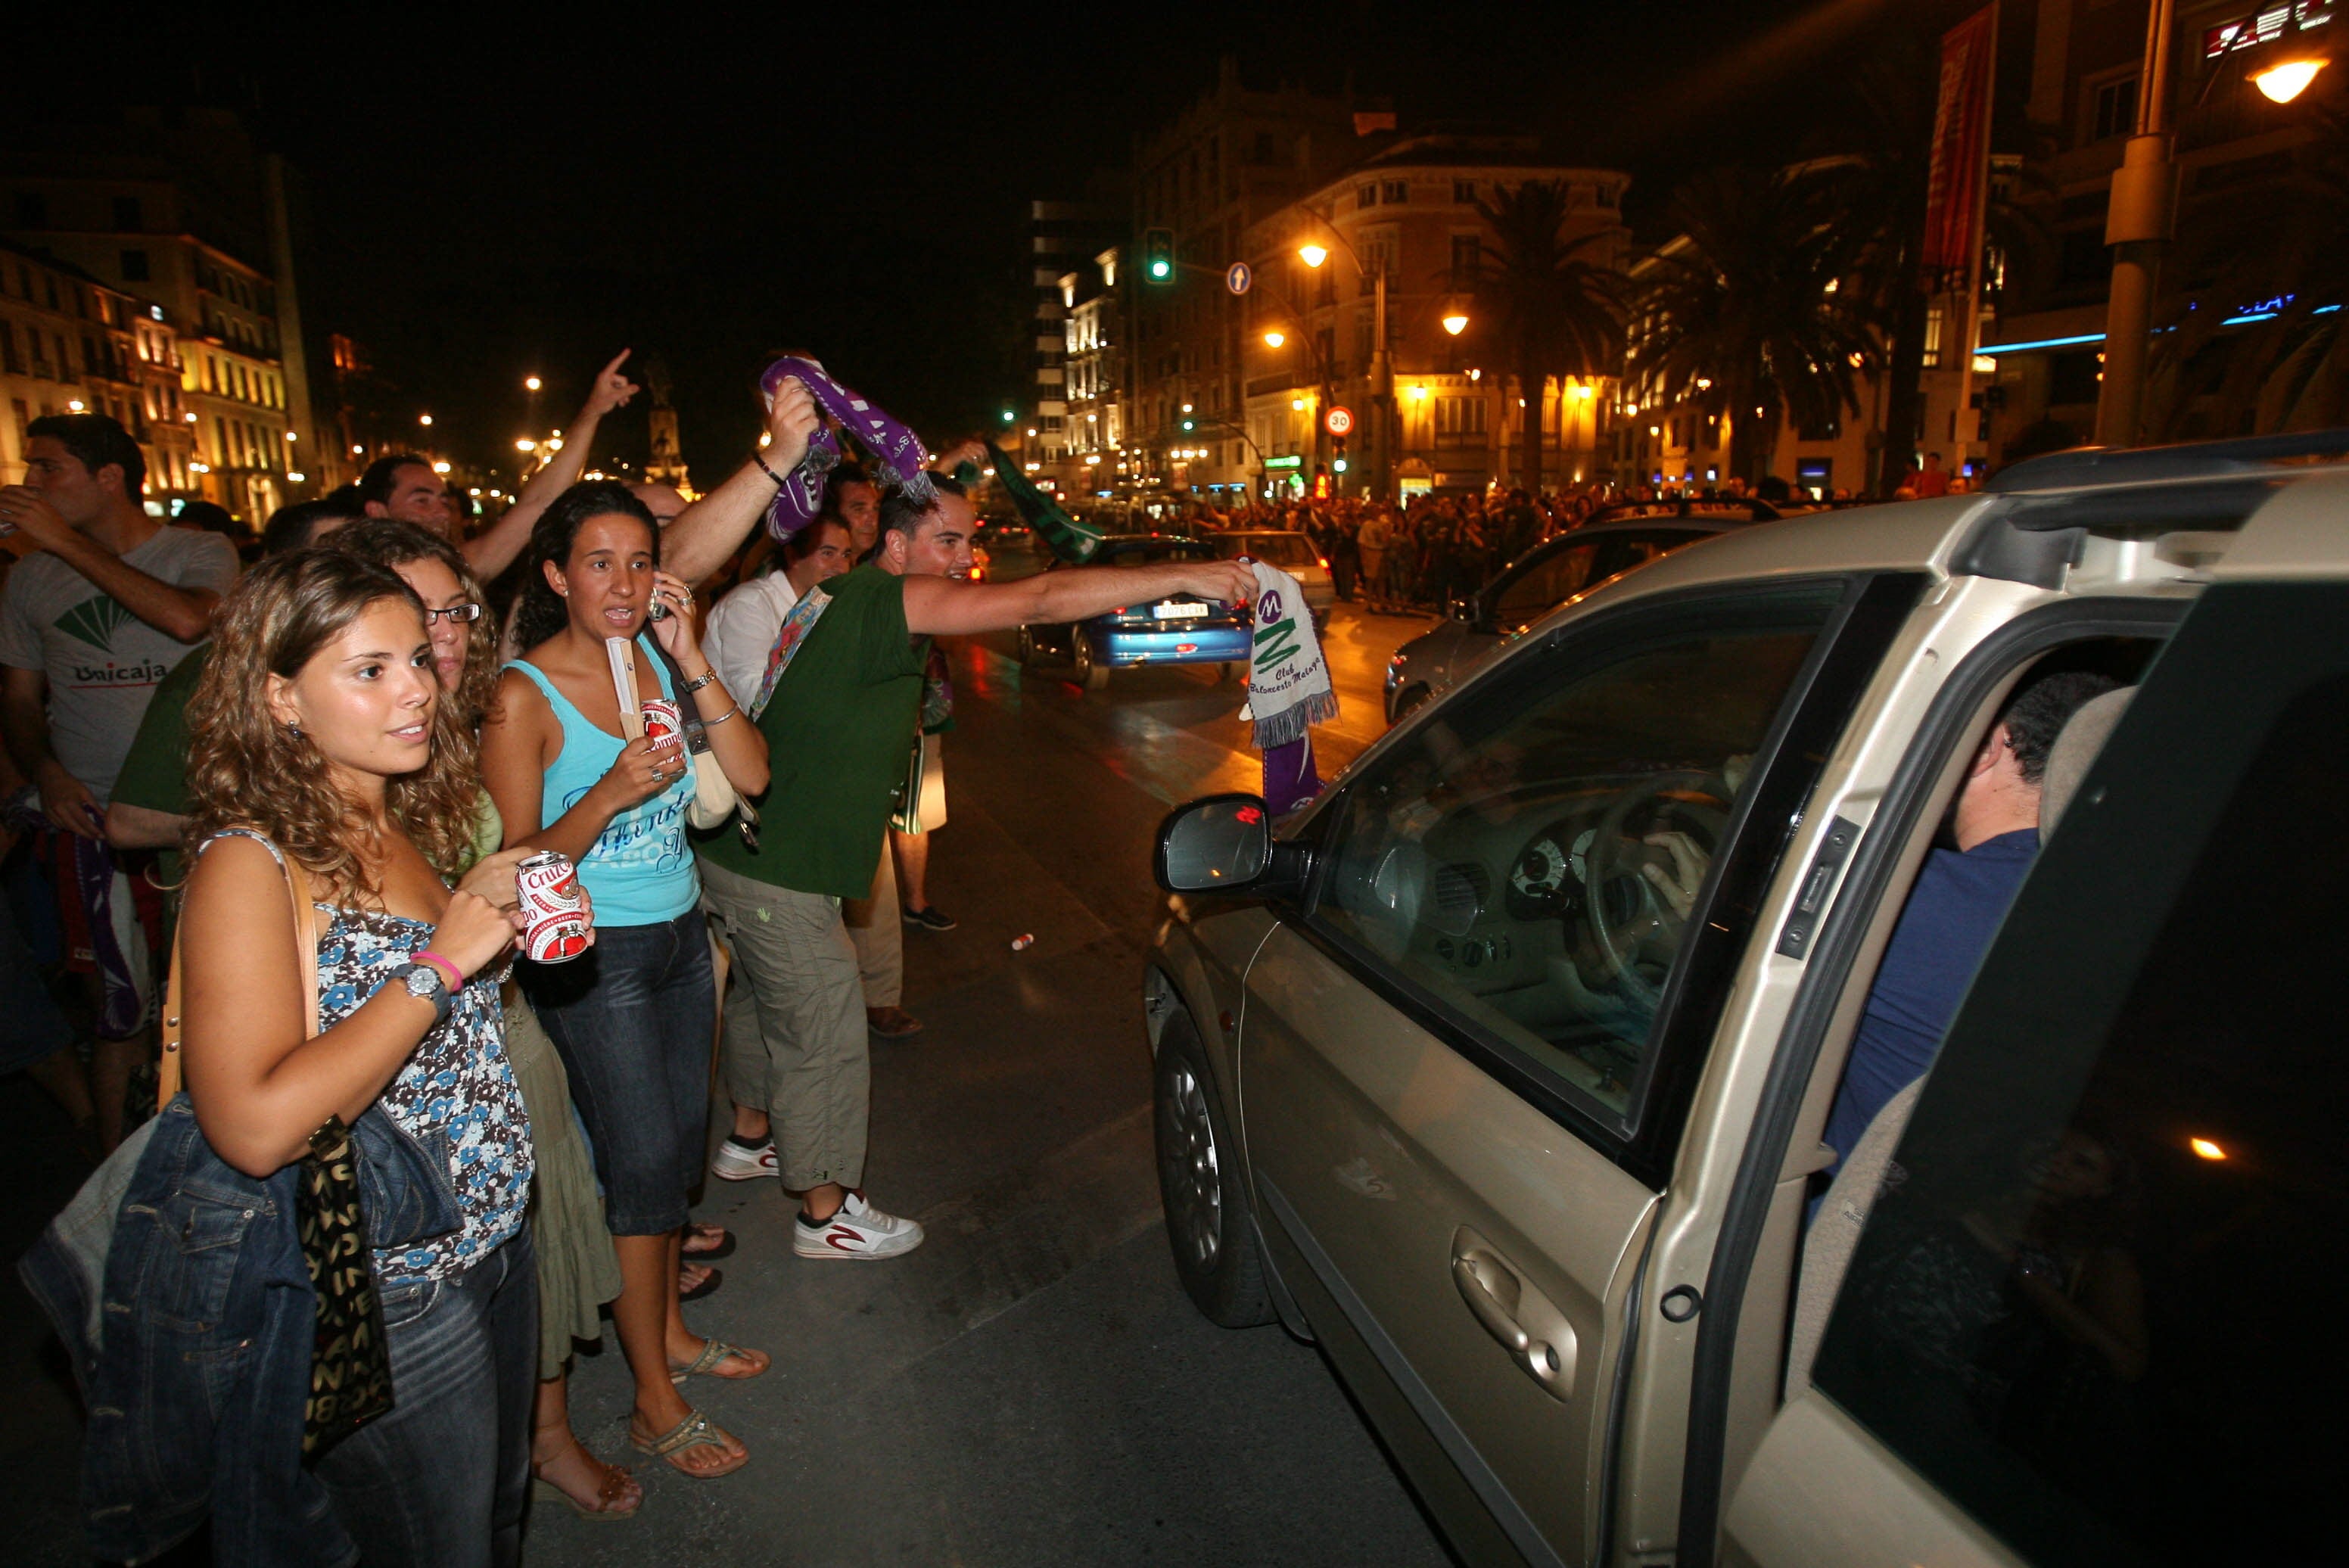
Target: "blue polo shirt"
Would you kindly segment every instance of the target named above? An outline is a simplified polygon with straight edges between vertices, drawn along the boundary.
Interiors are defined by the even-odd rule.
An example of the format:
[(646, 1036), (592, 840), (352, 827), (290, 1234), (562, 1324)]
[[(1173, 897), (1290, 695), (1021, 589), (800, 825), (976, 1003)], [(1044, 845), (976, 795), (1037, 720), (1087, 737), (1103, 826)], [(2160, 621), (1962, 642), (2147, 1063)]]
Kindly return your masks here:
[(1929, 1069), (1960, 1004), (2040, 847), (2037, 830), (2022, 830), (1992, 838), (1966, 851), (1937, 848), (1930, 852), (1892, 936), (1864, 1009), (1843, 1078), (1823, 1136), (1841, 1161), (1885, 1104)]

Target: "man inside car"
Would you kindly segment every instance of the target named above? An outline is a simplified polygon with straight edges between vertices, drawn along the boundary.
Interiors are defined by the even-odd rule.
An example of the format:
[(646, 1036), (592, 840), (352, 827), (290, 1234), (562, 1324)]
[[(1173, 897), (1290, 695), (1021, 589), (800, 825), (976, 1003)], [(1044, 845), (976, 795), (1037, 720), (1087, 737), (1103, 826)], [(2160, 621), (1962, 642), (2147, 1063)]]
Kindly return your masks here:
[[(1900, 914), (1869, 992), (1822, 1139), (1841, 1162), (1885, 1104), (1930, 1068), (1962, 996), (2038, 851), (2041, 790), (2050, 751), (2075, 711), (2118, 683), (2103, 675), (2064, 670), (2032, 680), (2011, 699), (1972, 759), (1946, 825), (1944, 841), (1930, 850)], [(1704, 878), (1708, 859), (1684, 832), (1650, 834), (1645, 841), (1671, 856), (1671, 871), (1651, 863), (1641, 870), (1677, 914), (1686, 917)]]

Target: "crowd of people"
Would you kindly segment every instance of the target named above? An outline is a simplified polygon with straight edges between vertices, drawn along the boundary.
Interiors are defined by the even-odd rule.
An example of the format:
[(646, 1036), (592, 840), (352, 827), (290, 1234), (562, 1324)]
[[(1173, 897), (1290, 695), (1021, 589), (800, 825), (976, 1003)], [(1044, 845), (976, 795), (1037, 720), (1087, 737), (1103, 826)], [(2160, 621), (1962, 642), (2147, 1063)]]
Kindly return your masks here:
[[(954, 924), (927, 897), (928, 834), (941, 824), (951, 692), (931, 639), (1086, 616), (1178, 593), (1242, 602), (1254, 580), (1238, 562), (1191, 561), (970, 582), (975, 513), (948, 452), (892, 484), (850, 463), (831, 470), (822, 516), (781, 542), (759, 526), (821, 424), (807, 387), (786, 380), (768, 403), (762, 444), (706, 495), (581, 478), (588, 429), (634, 394), (620, 357), (604, 368), (568, 445), (504, 514), (474, 530), (429, 460), (387, 457), (352, 487), (270, 517), (243, 563), (230, 531), (150, 516), (139, 447), (112, 419), (83, 413), (34, 420), (26, 482), (0, 489), (0, 525), (16, 559), (0, 594), (0, 771), (16, 896), (0, 903), (0, 1070), (30, 1068), (106, 1163), (82, 1191), (110, 1231), (54, 1227), (25, 1269), (76, 1357), (89, 1415), (82, 1500), (94, 1555), (143, 1562), (210, 1518), (215, 1556), (248, 1562), (454, 1564), (514, 1561), (533, 1499), (602, 1520), (636, 1514), (642, 1484), (574, 1435), (564, 1387), (574, 1343), (612, 1328), (634, 1384), (630, 1445), (696, 1480), (738, 1471), (756, 1449), (700, 1408), (701, 1381), (758, 1377), (770, 1356), (686, 1323), (739, 1238), (691, 1218), (702, 1180), (776, 1181), (796, 1205), (792, 1253), (805, 1260), (883, 1262), (919, 1246), (923, 1229), (865, 1194), (871, 1042), (917, 1032), (900, 995), (904, 934)], [(593, 920), (584, 953), (526, 954), (521, 867), (548, 851), (568, 858)], [(732, 1121), (710, 1151), (713, 1037)], [(144, 1313), (104, 1324), (134, 1258)]]

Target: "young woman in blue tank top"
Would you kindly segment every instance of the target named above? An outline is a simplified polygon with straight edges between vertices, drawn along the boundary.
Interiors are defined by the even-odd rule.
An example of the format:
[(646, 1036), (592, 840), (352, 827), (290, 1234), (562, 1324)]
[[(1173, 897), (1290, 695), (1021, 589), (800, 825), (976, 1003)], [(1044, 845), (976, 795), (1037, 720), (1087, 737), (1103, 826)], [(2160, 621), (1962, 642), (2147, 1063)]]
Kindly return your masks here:
[[(523, 985), (563, 1058), (592, 1144), (625, 1284), (612, 1315), (637, 1390), (630, 1439), (690, 1477), (729, 1474), (748, 1458), (740, 1444), (688, 1405), (671, 1375), (681, 1370), (739, 1379), (764, 1371), (768, 1357), (691, 1334), (683, 1324), (678, 1289), (681, 1232), (703, 1154), (717, 996), (685, 817), (696, 778), (682, 747), (625, 739), (605, 640), (625, 637), (635, 644), (636, 704), (664, 696), (701, 717), (716, 759), (744, 793), (762, 792), (770, 778), (764, 738), (738, 711), (698, 645), (689, 586), (657, 571), (658, 531), (650, 512), (621, 484), (590, 480), (566, 490), (535, 525), (514, 630), (525, 655), (507, 667), (481, 740), (484, 780), (504, 821), (507, 846), (557, 850), (572, 858), (595, 903), (597, 943), (564, 964), (523, 965)], [(685, 683), (677, 690), (650, 645), (654, 639), (676, 660)], [(647, 622), (657, 596), (672, 613)]]

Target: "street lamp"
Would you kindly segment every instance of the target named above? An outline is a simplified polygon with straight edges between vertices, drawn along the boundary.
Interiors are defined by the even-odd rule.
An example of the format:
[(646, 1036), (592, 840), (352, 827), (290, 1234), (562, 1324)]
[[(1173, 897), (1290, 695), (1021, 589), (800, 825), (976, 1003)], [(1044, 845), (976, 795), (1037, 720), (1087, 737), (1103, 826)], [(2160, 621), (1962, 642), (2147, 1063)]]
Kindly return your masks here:
[[(1392, 434), (1388, 426), (1392, 416), (1393, 390), (1387, 321), (1388, 279), (1383, 256), (1376, 266), (1369, 266), (1327, 218), (1319, 219), (1356, 266), (1357, 273), (1371, 284), (1373, 292), (1373, 344), (1371, 377), (1375, 414), (1370, 431), (1371, 445), (1371, 487), (1374, 499), (1387, 500), (1392, 465)], [(1330, 249), (1313, 241), (1299, 245), (1297, 254), (1310, 268), (1318, 269), (1329, 259)]]
[(541, 390), (543, 383), (539, 377), (533, 375), (526, 377), (523, 384), (527, 391), (535, 393)]
[(1469, 316), (1456, 310), (1441, 317), (1441, 324), (1447, 334), (1455, 337), (1461, 335), (1469, 324)]
[(1263, 335), (1263, 340), (1269, 348), (1278, 349), (1283, 346), (1286, 341), (1286, 335), (1278, 329), (1268, 329)]
[(429, 413), (419, 414), (419, 420), (420, 426), (429, 428), (433, 423), (433, 418)]
[(1308, 243), (1299, 247), (1298, 253), (1309, 268), (1318, 269), (1326, 262), (1330, 253), (1327, 248), (1316, 243)]
[(2287, 61), (2269, 67), (2251, 76), (2251, 80), (2266, 98), (2278, 104), (2286, 104), (2294, 100), (2313, 81), (2328, 62), (2320, 58)]

